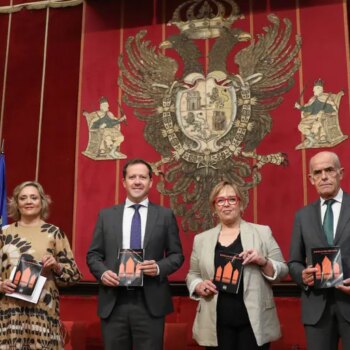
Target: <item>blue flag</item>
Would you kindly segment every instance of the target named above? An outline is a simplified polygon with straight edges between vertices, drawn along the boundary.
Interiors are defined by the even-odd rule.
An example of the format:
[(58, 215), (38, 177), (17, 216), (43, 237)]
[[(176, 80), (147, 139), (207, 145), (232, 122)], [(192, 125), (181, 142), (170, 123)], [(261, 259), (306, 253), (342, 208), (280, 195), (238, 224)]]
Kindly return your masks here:
[(7, 206), (6, 185), (5, 164), (5, 156), (2, 152), (0, 155), (0, 227), (7, 225), (8, 220), (7, 213)]

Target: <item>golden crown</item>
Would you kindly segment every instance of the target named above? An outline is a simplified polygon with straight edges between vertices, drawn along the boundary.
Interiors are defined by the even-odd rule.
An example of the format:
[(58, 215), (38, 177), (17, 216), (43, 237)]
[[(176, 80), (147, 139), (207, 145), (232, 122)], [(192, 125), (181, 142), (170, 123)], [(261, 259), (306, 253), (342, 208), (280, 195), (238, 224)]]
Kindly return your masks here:
[(186, 34), (190, 39), (202, 39), (215, 38), (220, 36), (220, 29), (224, 27), (230, 28), (232, 24), (235, 20), (243, 17), (239, 12), (239, 6), (232, 0), (188, 0), (179, 6), (175, 11), (169, 25), (174, 24), (179, 28), (181, 32)]

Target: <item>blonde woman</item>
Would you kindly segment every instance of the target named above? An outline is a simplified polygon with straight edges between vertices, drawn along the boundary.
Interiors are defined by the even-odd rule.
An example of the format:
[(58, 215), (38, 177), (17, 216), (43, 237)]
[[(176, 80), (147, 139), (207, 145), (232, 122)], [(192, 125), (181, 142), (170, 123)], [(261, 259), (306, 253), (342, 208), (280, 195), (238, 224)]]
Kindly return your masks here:
[[(49, 215), (50, 198), (46, 195), (42, 187), (38, 182), (30, 181), (22, 183), (15, 188), (12, 197), (9, 202), (9, 215), (15, 222), (4, 227), (0, 233), (0, 266), (1, 270), (0, 291), (0, 349), (19, 349), (24, 350), (39, 349), (62, 350), (63, 346), (59, 316), (59, 299), (58, 286), (70, 285), (80, 281), (81, 275), (73, 257), (67, 237), (59, 228), (44, 221)], [(44, 286), (37, 304), (11, 297), (16, 287), (10, 279), (10, 273), (21, 257), (27, 260), (33, 260), (42, 264), (42, 273), (47, 279)]]
[[(210, 205), (212, 210), (217, 216), (219, 222), (217, 226), (195, 236), (189, 271), (186, 279), (191, 298), (199, 301), (193, 328), (193, 337), (201, 345), (209, 349), (232, 350), (240, 350), (269, 349), (269, 343), (280, 337), (280, 328), (272, 293), (271, 282), (283, 277), (288, 273), (288, 269), (278, 245), (273, 237), (269, 227), (246, 222), (242, 218), (242, 213), (247, 204), (247, 199), (236, 185), (223, 181), (215, 186), (210, 195)], [(216, 286), (213, 282), (214, 272), (219, 262), (218, 258), (221, 253), (231, 256), (235, 255), (242, 259), (243, 266), (243, 275), (241, 279), (237, 294), (217, 290)]]

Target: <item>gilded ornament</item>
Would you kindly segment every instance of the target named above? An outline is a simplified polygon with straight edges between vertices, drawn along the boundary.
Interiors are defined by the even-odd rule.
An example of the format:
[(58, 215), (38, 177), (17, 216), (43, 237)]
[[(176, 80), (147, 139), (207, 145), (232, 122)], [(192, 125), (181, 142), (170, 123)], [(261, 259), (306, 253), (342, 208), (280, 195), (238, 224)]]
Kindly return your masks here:
[[(163, 175), (157, 190), (170, 197), (171, 206), (177, 215), (182, 216), (183, 229), (198, 232), (213, 226), (213, 220), (208, 203), (209, 194), (214, 185), (222, 179), (234, 182), (243, 188), (244, 193), (261, 181), (260, 168), (266, 164), (285, 165), (287, 161), (286, 155), (281, 152), (265, 155), (258, 154), (256, 148), (272, 128), (272, 119), (268, 111), (276, 108), (282, 101), (282, 95), (291, 89), (294, 83), (293, 76), (300, 65), (297, 57), (301, 44), (300, 36), (296, 36), (294, 41), (291, 36), (292, 27), (289, 19), (283, 19), (283, 25), (276, 15), (268, 15), (270, 24), (257, 39), (252, 39), (250, 34), (237, 27), (232, 27), (235, 22), (244, 18), (234, 0), (189, 0), (181, 4), (175, 11), (169, 25), (177, 26), (180, 32), (167, 38), (160, 44), (158, 49), (145, 39), (147, 31), (141, 31), (126, 41), (125, 52), (119, 56), (120, 75), (118, 82), (124, 93), (124, 103), (134, 108), (135, 116), (145, 122), (144, 137), (161, 156), (160, 160), (152, 165), (155, 173)], [(204, 55), (196, 44), (197, 40), (214, 40), (207, 58), (207, 67), (202, 64)], [(239, 69), (232, 72), (228, 56), (237, 45), (239, 50), (233, 59)], [(177, 60), (165, 54), (170, 49), (175, 50), (182, 61), (181, 66)]]

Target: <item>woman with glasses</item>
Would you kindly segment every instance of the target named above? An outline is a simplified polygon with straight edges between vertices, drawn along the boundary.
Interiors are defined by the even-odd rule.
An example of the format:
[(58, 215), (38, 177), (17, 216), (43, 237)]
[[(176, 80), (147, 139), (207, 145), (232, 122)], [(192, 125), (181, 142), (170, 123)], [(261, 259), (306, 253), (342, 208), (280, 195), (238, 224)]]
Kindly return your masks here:
[(246, 222), (242, 218), (242, 212), (246, 208), (248, 199), (239, 187), (223, 180), (213, 188), (209, 200), (212, 211), (218, 218), (218, 226), (195, 236), (190, 263), (190, 269), (186, 279), (191, 298), (199, 301), (196, 316), (193, 327), (193, 337), (200, 345), (205, 346), (207, 350), (240, 350), (269, 349), (269, 343), (281, 337), (280, 327), (273, 298), (271, 283), (283, 277), (288, 273), (288, 269), (279, 247), (273, 236), (269, 227)]

